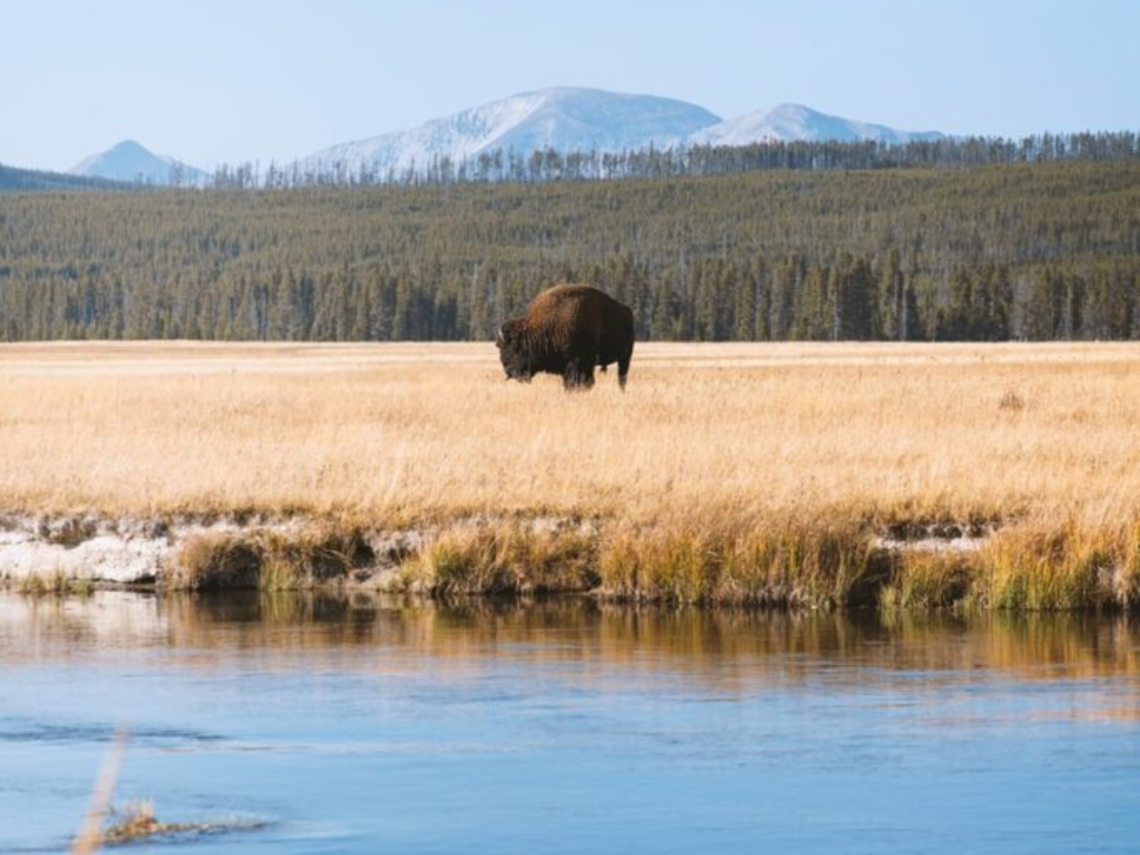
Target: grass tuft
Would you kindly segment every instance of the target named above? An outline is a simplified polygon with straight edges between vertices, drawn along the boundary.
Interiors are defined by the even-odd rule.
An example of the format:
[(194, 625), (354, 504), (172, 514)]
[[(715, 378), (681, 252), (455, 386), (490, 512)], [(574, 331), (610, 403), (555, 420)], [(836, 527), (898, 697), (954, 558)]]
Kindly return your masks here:
[(946, 551), (921, 550), (899, 556), (893, 564), (890, 580), (884, 585), (880, 595), (880, 605), (886, 609), (903, 608), (933, 609), (962, 605), (973, 592), (972, 581), (975, 575), (971, 564), (972, 554)]
[(861, 604), (869, 597), (878, 567), (865, 526), (858, 521), (822, 518), (793, 518), (762, 521), (748, 525), (711, 519), (691, 519), (681, 526), (625, 532), (606, 545), (601, 558), (601, 575), (604, 591), (617, 599), (650, 600), (678, 603), (728, 603), (748, 605), (781, 605), (840, 606)]
[(1013, 390), (1006, 390), (999, 400), (999, 410), (1011, 412), (1019, 412), (1025, 408), (1026, 404), (1025, 398), (1019, 393)]
[(1115, 539), (1111, 531), (1081, 529), (1073, 524), (1059, 530), (1027, 527), (1004, 532), (981, 551), (979, 558), (983, 571), (977, 581), (980, 595), (990, 608), (1014, 610), (1051, 611), (1098, 608), (1113, 605), (1116, 598), (1113, 590)]
[(29, 596), (66, 596), (70, 595), (89, 596), (94, 590), (94, 583), (90, 578), (84, 577), (75, 578), (59, 567), (45, 573), (32, 572), (20, 578), (16, 586), (17, 592)]
[(1140, 604), (1140, 522), (1117, 527), (1083, 526), (1073, 521), (1058, 529), (1031, 522), (1005, 528), (974, 552), (917, 552), (902, 556), (882, 597), (883, 606), (913, 607), (966, 606), (1015, 611), (1064, 611), (1117, 608), (1130, 609)]
[(1118, 574), (1115, 580), (1115, 591), (1117, 599), (1126, 610), (1140, 608), (1140, 519), (1130, 525), (1123, 526), (1115, 557)]
[(109, 808), (107, 817), (109, 823), (100, 838), (100, 844), (106, 846), (116, 846), (140, 843), (159, 837), (170, 836), (198, 836), (257, 830), (266, 827), (263, 821), (240, 819), (207, 823), (163, 822), (156, 818), (152, 801), (143, 800)]
[(256, 588), (259, 582), (262, 554), (259, 544), (248, 536), (227, 532), (208, 532), (189, 536), (177, 553), (173, 567), (164, 577), (164, 582), (168, 587), (184, 590), (210, 590)]
[(169, 824), (158, 821), (154, 814), (153, 803), (149, 801), (140, 801), (121, 806), (113, 806), (108, 813), (109, 824), (102, 836), (102, 842), (106, 845), (119, 845), (136, 842), (164, 834), (177, 833), (186, 829), (178, 824)]
[(598, 585), (599, 577), (593, 568), (595, 561), (595, 545), (593, 539), (581, 533), (541, 531), (519, 524), (507, 522), (485, 527), (472, 527), (444, 533), (426, 546), (405, 564), (404, 573), (409, 586), (444, 596), (472, 594), (503, 594), (518, 595), (581, 592), (589, 591)]
[(375, 559), (362, 529), (356, 525), (345, 526), (334, 521), (318, 521), (292, 529), (255, 527), (236, 532), (206, 532), (192, 535), (183, 543), (170, 570), (163, 575), (163, 582), (166, 587), (179, 590), (222, 590), (252, 588), (271, 590), (294, 590), (307, 588), (321, 582), (344, 581), (355, 568), (369, 565)]
[(354, 524), (345, 525), (334, 521), (321, 521), (304, 526), (298, 530), (282, 533), (270, 531), (261, 536), (260, 546), (264, 557), (261, 582), (261, 587), (271, 590), (282, 590), (309, 587), (317, 582), (346, 579), (355, 568), (369, 565), (375, 559), (363, 529)]

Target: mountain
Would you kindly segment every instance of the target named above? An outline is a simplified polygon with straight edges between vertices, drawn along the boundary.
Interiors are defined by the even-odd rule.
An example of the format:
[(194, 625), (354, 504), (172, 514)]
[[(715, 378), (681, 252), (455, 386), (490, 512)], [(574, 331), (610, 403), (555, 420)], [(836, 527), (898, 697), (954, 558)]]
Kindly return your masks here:
[(449, 157), (453, 162), (476, 159), (481, 152), (513, 150), (523, 156), (537, 149), (552, 148), (561, 151), (612, 151), (678, 144), (695, 131), (719, 123), (719, 117), (694, 104), (653, 96), (624, 94), (592, 89), (562, 87), (524, 93), (432, 121), (411, 130), (396, 132), (327, 148), (299, 161), (300, 168), (321, 171), (340, 166), (354, 173), (364, 165), (383, 175), (389, 170), (423, 169), (435, 158)]
[(115, 181), (159, 185), (194, 185), (202, 183), (207, 177), (206, 173), (171, 157), (155, 154), (133, 140), (126, 140), (101, 153), (90, 156), (68, 170), (68, 174), (108, 179)]
[[(846, 141), (873, 140), (890, 144), (944, 138), (938, 131), (913, 132), (827, 115), (801, 105), (787, 104), (726, 121), (698, 105), (663, 97), (619, 93), (587, 88), (557, 87), (519, 94), (428, 122), (418, 127), (332, 146), (296, 161), (300, 173), (355, 175), (366, 169), (378, 180), (413, 169), (424, 173), (433, 161), (447, 158), (456, 166), (465, 161), (477, 166), (479, 155), (496, 151), (511, 152), (526, 159), (534, 150), (604, 152), (712, 144), (730, 146), (766, 141)], [(140, 184), (201, 186), (209, 181), (209, 174), (166, 156), (157, 155), (130, 139), (69, 169), (70, 174)]]
[(821, 113), (804, 106), (795, 104), (783, 104), (768, 112), (760, 111), (703, 128), (688, 137), (688, 143), (734, 146), (766, 141), (830, 141), (851, 142), (869, 140), (891, 144), (904, 144), (911, 141), (943, 139), (943, 134), (931, 131), (916, 132), (899, 130), (880, 125), (850, 120)]
[(945, 135), (934, 131), (914, 132), (827, 115), (801, 105), (788, 104), (725, 121), (703, 108), (687, 102), (653, 96), (624, 94), (593, 89), (558, 87), (520, 94), (428, 122), (415, 128), (333, 146), (297, 161), (301, 171), (324, 172), (342, 170), (352, 175), (365, 167), (382, 178), (390, 171), (423, 170), (435, 159), (449, 158), (453, 164), (476, 161), (481, 153), (511, 150), (525, 158), (534, 150), (551, 148), (560, 151), (615, 151), (679, 145), (742, 145), (763, 141), (849, 141), (870, 140), (891, 143), (939, 139)]
[(120, 188), (122, 185), (103, 179), (85, 177), (54, 172), (18, 168), (0, 164), (0, 191), (80, 190)]

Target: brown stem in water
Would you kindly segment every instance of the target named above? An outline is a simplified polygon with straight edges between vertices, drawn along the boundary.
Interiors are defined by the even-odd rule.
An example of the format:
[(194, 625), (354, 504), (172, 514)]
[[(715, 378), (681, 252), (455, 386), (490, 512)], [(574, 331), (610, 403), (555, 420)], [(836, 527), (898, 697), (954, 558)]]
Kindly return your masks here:
[(98, 849), (102, 840), (102, 824), (111, 798), (114, 792), (121, 769), (129, 736), (129, 728), (124, 726), (117, 729), (99, 772), (89, 809), (82, 828), (71, 845), (71, 855), (89, 855)]

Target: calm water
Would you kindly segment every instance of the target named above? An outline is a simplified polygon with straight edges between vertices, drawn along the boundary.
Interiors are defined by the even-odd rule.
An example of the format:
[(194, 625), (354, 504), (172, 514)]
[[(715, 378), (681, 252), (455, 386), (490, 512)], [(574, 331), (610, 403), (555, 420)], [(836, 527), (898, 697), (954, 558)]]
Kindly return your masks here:
[(99, 764), (119, 722), (133, 729), (115, 801), (150, 799), (166, 821), (261, 821), (261, 830), (134, 845), (131, 852), (526, 853), (1009, 853), (1140, 852), (1140, 627), (1121, 618), (879, 618), (602, 609), (586, 604), (415, 608), (368, 599), (284, 597), (213, 601), (104, 593), (86, 600), (0, 599), (0, 851), (61, 851), (83, 816)]

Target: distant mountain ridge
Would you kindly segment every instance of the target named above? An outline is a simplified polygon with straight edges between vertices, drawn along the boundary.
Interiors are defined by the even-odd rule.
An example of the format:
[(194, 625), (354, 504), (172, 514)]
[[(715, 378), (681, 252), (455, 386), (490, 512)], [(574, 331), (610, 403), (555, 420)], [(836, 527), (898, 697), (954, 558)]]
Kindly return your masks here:
[(432, 161), (447, 158), (454, 164), (497, 150), (525, 157), (535, 150), (608, 152), (709, 144), (737, 146), (766, 141), (844, 141), (871, 140), (887, 143), (902, 143), (922, 139), (939, 139), (945, 136), (937, 131), (912, 132), (824, 114), (801, 105), (784, 104), (768, 112), (758, 112), (726, 121), (702, 107), (679, 100), (572, 87), (558, 87), (516, 95), (425, 123), (421, 126), (326, 148), (298, 161), (302, 170), (322, 171), (338, 167), (351, 173), (367, 168), (380, 173), (426, 168)]
[(67, 174), (89, 177), (96, 177), (119, 182), (149, 184), (163, 186), (174, 185), (200, 185), (207, 177), (208, 173), (168, 156), (155, 154), (134, 140), (125, 140), (105, 151), (89, 156), (69, 169)]
[[(591, 88), (557, 87), (518, 94), (427, 122), (417, 127), (334, 145), (298, 159), (291, 165), (301, 173), (354, 175), (367, 170), (376, 181), (411, 171), (423, 173), (433, 164), (448, 160), (453, 167), (465, 162), (475, 167), (481, 156), (508, 152), (525, 159), (534, 151), (583, 152), (615, 152), (703, 145), (736, 146), (775, 141), (847, 142), (869, 140), (891, 144), (941, 139), (946, 135), (936, 131), (907, 131), (821, 113), (803, 105), (787, 104), (726, 120), (696, 104), (658, 96), (620, 93)], [(155, 154), (131, 139), (77, 163), (67, 174), (137, 184), (198, 186), (209, 182), (210, 174), (171, 157)]]
[(767, 141), (853, 142), (869, 140), (889, 144), (904, 144), (914, 141), (943, 139), (946, 135), (936, 131), (902, 131), (882, 125), (850, 120), (821, 113), (799, 104), (783, 104), (767, 112), (759, 111), (698, 130), (687, 139), (690, 144), (704, 144), (738, 146)]
[(354, 172), (364, 165), (380, 172), (425, 168), (432, 160), (447, 157), (455, 164), (495, 150), (514, 152), (524, 156), (535, 150), (552, 148), (563, 152), (596, 150), (607, 151), (644, 148), (652, 144), (662, 147), (682, 143), (693, 131), (716, 124), (720, 118), (701, 107), (681, 101), (654, 96), (622, 94), (593, 89), (559, 87), (520, 94), (425, 123), (418, 127), (330, 147), (301, 159), (300, 166), (320, 171), (337, 163)]

